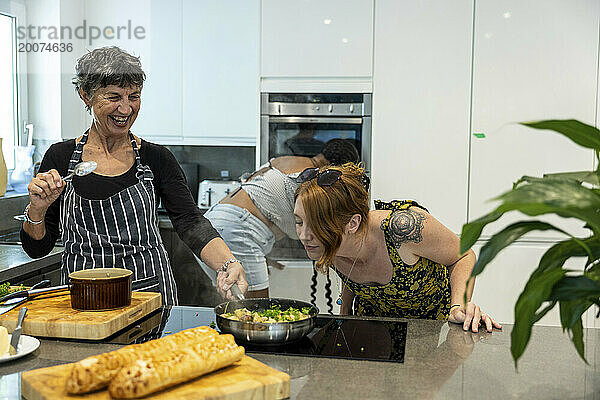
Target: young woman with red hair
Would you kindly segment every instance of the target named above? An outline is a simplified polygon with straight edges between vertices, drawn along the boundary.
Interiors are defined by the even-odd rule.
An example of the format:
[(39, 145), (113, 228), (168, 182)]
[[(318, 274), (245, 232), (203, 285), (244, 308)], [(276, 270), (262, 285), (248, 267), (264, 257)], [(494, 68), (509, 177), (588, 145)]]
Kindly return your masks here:
[[(459, 238), (427, 212), (426, 208), (413, 201), (375, 202), (375, 210), (369, 210), (368, 179), (362, 167), (349, 163), (339, 167), (307, 168), (296, 178), (301, 185), (297, 191), (294, 211), (297, 233), (310, 258), (317, 261), (316, 268), (326, 274), (331, 267), (339, 275), (342, 285), (338, 301), (341, 313), (390, 317), (437, 319), (462, 324), (465, 330), (478, 331), (480, 324), (490, 331), (494, 328), (501, 329), (500, 325), (470, 300), (475, 282), (465, 285), (477, 258), (472, 250), (459, 255)], [(468, 302), (464, 304), (465, 289)]]

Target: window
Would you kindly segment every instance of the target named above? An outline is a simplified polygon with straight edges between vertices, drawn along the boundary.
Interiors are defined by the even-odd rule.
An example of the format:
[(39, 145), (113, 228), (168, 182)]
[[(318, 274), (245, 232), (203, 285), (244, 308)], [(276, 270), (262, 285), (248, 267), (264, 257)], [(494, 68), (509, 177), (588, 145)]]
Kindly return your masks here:
[(15, 32), (16, 18), (9, 16), (0, 13), (0, 138), (2, 138), (2, 149), (6, 164), (8, 169), (14, 169), (14, 150), (15, 140), (18, 132), (17, 125), (18, 118), (17, 113), (17, 101), (16, 46), (16, 37)]

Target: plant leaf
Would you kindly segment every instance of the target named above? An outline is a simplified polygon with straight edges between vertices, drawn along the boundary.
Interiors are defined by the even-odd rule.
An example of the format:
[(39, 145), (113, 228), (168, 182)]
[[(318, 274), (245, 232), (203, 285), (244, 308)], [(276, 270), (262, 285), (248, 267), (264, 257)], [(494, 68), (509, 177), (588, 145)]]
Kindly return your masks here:
[(482, 217), (467, 224), (463, 225), (461, 234), (460, 243), (460, 252), (461, 254), (469, 250), (475, 243), (480, 236), (483, 229), (486, 225), (499, 219), (504, 213), (492, 212)]
[(474, 245), (486, 225), (499, 219), (505, 212), (517, 210), (527, 215), (534, 216), (554, 213), (567, 218), (577, 218), (583, 220), (589, 228), (596, 233), (600, 233), (600, 195), (596, 190), (586, 188), (576, 181), (563, 179), (523, 177), (522, 180), (526, 183), (506, 192), (495, 199), (503, 202), (495, 210), (467, 224), (463, 225), (460, 244), (460, 252), (464, 253)]
[(543, 302), (547, 301), (554, 285), (564, 277), (566, 271), (562, 269), (549, 269), (539, 274), (538, 276), (530, 278), (523, 291), (520, 295), (515, 306), (515, 323), (511, 335), (511, 353), (515, 362), (515, 368), (518, 360), (523, 353), (530, 339), (532, 326), (536, 320), (535, 316), (537, 311)]
[(596, 186), (598, 186), (600, 183), (598, 179), (598, 175), (592, 171), (577, 171), (575, 172), (570, 172), (556, 173), (544, 174), (544, 177), (558, 178), (563, 179), (572, 179), (577, 181), (581, 183), (587, 183)]
[[(598, 282), (600, 282), (600, 263), (596, 263), (592, 265), (591, 265), (584, 274), (586, 276)], [(587, 263), (590, 264), (592, 263)]]
[(582, 257), (587, 255), (591, 259), (600, 257), (600, 241), (594, 237), (589, 237), (591, 238), (581, 239), (573, 238), (557, 243), (545, 252), (540, 261), (537, 269), (533, 272), (532, 277), (548, 269), (555, 268), (559, 268), (563, 266), (567, 259), (574, 257)]
[(560, 302), (560, 313), (561, 323), (563, 330), (572, 329), (575, 325), (578, 320), (580, 320), (584, 312), (595, 303), (591, 300), (583, 299), (577, 299), (570, 301), (564, 301)]
[(593, 297), (600, 297), (600, 283), (587, 277), (588, 276), (567, 276), (555, 285), (551, 293), (547, 299), (553, 301), (569, 301)]
[(584, 348), (583, 335), (582, 316), (583, 314), (594, 302), (579, 299), (574, 301), (566, 301), (560, 303), (560, 313), (561, 323), (563, 327), (563, 330), (568, 330), (571, 334), (571, 339), (580, 357), (587, 363), (587, 362), (584, 356)]
[(553, 213), (566, 218), (577, 218), (584, 221), (596, 232), (600, 232), (600, 197), (596, 192), (581, 185), (577, 181), (547, 178), (543, 178), (518, 187), (503, 194), (496, 199), (503, 202), (494, 212), (501, 213), (516, 210), (530, 216)]
[(522, 122), (521, 124), (535, 129), (550, 130), (560, 133), (567, 137), (577, 144), (584, 147), (592, 149), (600, 149), (600, 131), (594, 127), (576, 120), (571, 119), (569, 120), (549, 120), (526, 122)]
[(484, 269), (486, 265), (494, 259), (499, 252), (524, 235), (531, 231), (537, 230), (541, 231), (548, 230), (555, 230), (568, 235), (566, 232), (547, 223), (539, 221), (524, 221), (512, 224), (492, 236), (482, 248), (475, 265), (472, 271), (471, 276), (479, 275)]
[(536, 313), (532, 322), (534, 324), (540, 320), (542, 318), (555, 306), (557, 302), (555, 301), (551, 302), (549, 302), (551, 303), (543, 308), (543, 309)]
[(571, 330), (572, 334), (572, 340), (575, 347), (580, 356), (587, 365), (588, 363), (586, 359), (584, 351), (583, 332), (582, 320), (580, 318)]

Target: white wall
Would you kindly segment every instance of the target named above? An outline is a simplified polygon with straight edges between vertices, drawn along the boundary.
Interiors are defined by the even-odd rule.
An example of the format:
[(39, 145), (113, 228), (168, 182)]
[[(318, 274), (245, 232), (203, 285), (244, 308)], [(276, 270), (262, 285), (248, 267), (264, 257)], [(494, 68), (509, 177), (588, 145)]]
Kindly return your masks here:
[[(82, 134), (91, 124), (91, 117), (85, 109), (84, 104), (77, 94), (72, 83), (75, 72), (75, 68), (76, 60), (84, 54), (85, 50), (85, 45), (83, 40), (64, 40), (63, 42), (72, 44), (74, 49), (70, 52), (63, 52), (60, 56), (60, 68), (61, 74), (60, 78), (61, 100), (61, 138), (68, 138), (76, 137)], [(85, 15), (85, 3), (80, 0), (60, 0), (60, 17), (61, 25), (75, 27), (80, 25)]]
[[(59, 141), (61, 137), (61, 83), (60, 52), (27, 52), (28, 72), (27, 76), (28, 86), (29, 121), (34, 124), (34, 135), (36, 139), (55, 141)], [(28, 0), (26, 4), (27, 24), (35, 26), (60, 26), (60, 0)]]

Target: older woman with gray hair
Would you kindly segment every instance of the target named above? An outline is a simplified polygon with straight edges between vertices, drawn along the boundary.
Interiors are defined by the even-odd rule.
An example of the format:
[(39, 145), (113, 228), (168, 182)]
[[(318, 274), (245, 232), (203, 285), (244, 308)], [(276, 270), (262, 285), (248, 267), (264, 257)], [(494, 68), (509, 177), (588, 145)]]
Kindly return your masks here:
[[(187, 186), (182, 169), (170, 151), (162, 146), (148, 142), (134, 135), (130, 130), (140, 110), (142, 89), (145, 76), (139, 59), (116, 47), (104, 47), (89, 52), (78, 60), (73, 82), (80, 97), (94, 118), (90, 128), (77, 138), (52, 145), (45, 154), (38, 173), (28, 185), (30, 202), (25, 211), (26, 221), (22, 225), (21, 236), (24, 250), (34, 259), (47, 255), (60, 235), (65, 247), (62, 257), (62, 280), (66, 281), (69, 273), (86, 268), (117, 267), (132, 270), (134, 285), (142, 290), (161, 291), (164, 304), (177, 304), (177, 290), (171, 266), (158, 229), (157, 208), (160, 200), (167, 211), (175, 229), (184, 242), (210, 267), (219, 272), (217, 289), (225, 297), (232, 298), (230, 287), (235, 284), (245, 293), (247, 286), (243, 269), (208, 220), (202, 216)], [(60, 178), (72, 173), (76, 164), (82, 161), (95, 161), (98, 169), (86, 176), (75, 176), (71, 179)]]

